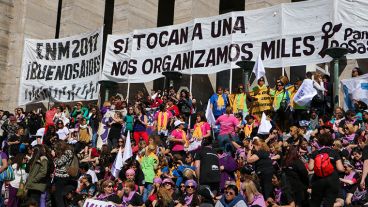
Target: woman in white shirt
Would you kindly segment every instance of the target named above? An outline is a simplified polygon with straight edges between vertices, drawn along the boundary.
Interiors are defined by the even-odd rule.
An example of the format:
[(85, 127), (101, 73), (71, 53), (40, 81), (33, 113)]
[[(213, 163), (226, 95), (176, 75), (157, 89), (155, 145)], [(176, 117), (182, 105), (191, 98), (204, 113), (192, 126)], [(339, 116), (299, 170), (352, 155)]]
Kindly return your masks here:
[(63, 125), (65, 124), (60, 120), (58, 120), (56, 126), (56, 131), (57, 129), (56, 133), (58, 134), (60, 140), (65, 140), (67, 139), (69, 134), (69, 129)]
[(27, 179), (28, 175), (25, 171), (25, 167), (27, 162), (27, 158), (24, 154), (18, 153), (14, 158), (12, 166), (14, 173), (15, 179), (9, 183), (9, 193), (8, 206), (19, 206), (20, 202), (20, 201), (16, 195), (21, 184), (23, 184), (24, 185)]

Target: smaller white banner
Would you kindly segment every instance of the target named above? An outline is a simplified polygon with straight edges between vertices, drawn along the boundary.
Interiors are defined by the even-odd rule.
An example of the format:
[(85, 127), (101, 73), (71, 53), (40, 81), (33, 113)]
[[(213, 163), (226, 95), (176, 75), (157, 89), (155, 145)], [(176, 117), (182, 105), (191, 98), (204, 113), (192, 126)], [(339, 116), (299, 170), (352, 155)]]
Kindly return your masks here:
[(117, 205), (111, 202), (100, 201), (98, 200), (91, 199), (87, 199), (84, 204), (83, 207), (117, 207)]

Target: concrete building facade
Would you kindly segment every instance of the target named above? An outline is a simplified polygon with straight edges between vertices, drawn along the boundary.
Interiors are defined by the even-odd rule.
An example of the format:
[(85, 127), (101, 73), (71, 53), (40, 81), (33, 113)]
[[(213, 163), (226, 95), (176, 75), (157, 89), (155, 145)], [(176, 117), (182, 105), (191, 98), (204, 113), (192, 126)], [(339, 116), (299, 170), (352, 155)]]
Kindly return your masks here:
[[(12, 110), (17, 104), (24, 38), (48, 39), (58, 37), (64, 37), (81, 33), (95, 29), (105, 24), (105, 33), (120, 34), (128, 33), (135, 29), (151, 28), (173, 24), (177, 24), (189, 21), (195, 18), (213, 16), (231, 11), (249, 10), (272, 6), (282, 3), (290, 3), (292, 0), (0, 0), (0, 109)], [(215, 74), (195, 76), (193, 80), (193, 89), (199, 86), (205, 86), (205, 90), (196, 90), (194, 96), (210, 95), (219, 83), (227, 83), (229, 74), (225, 72), (220, 76)], [(132, 98), (137, 90), (150, 91), (162, 82), (158, 81), (144, 84), (132, 84), (130, 93)], [(357, 65), (357, 61), (348, 61), (348, 65), (342, 73), (343, 78), (349, 76), (352, 66)], [(120, 84), (117, 91), (125, 95), (126, 88), (125, 84)], [(298, 69), (287, 68), (286, 73), (290, 76)], [(272, 75), (276, 76), (281, 74), (281, 69), (274, 69)], [(183, 77), (183, 84), (188, 86), (188, 77)], [(362, 60), (358, 65), (365, 66), (367, 61)], [(305, 66), (297, 70), (305, 71)]]

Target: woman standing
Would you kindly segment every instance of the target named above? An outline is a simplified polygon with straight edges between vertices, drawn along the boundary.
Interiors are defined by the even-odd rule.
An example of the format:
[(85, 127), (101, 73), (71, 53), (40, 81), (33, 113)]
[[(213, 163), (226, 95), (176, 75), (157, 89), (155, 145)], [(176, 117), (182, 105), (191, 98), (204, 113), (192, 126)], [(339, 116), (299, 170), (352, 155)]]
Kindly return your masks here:
[(220, 124), (220, 131), (218, 137), (220, 147), (226, 152), (227, 152), (231, 151), (232, 147), (230, 139), (230, 136), (235, 136), (235, 130), (239, 123), (238, 119), (232, 114), (232, 110), (231, 107), (226, 107), (226, 114), (222, 115), (216, 120), (216, 124)]
[(256, 164), (255, 165), (255, 171), (259, 178), (263, 196), (267, 199), (270, 197), (272, 190), (272, 177), (274, 169), (272, 163), (272, 161), (270, 157), (270, 150), (266, 143), (262, 140), (258, 138), (257, 138), (250, 144), (249, 145), (249, 150), (247, 156), (247, 162), (251, 164), (252, 163)]
[(339, 176), (337, 171), (344, 172), (344, 168), (339, 153), (329, 147), (333, 144), (332, 134), (327, 133), (319, 135), (318, 139), (318, 143), (321, 147), (320, 149), (313, 152), (309, 161), (308, 167), (310, 171), (315, 171), (312, 180), (312, 188), (311, 201), (310, 206), (315, 207), (320, 206), (322, 202), (326, 206), (333, 206), (338, 195), (340, 186)]
[(121, 112), (117, 111), (116, 111), (109, 124), (110, 128), (110, 130), (108, 136), (108, 137), (110, 148), (116, 147), (118, 143), (118, 140), (121, 136), (121, 132), (123, 121)]
[(76, 181), (71, 179), (68, 173), (67, 172), (67, 168), (71, 163), (74, 156), (74, 154), (67, 143), (63, 141), (59, 141), (55, 146), (55, 151), (54, 155), (55, 155), (54, 161), (55, 165), (55, 173), (53, 183), (55, 187), (55, 194), (54, 192), (55, 203), (57, 207), (64, 207), (65, 205), (64, 200), (64, 196), (67, 191), (66, 189), (70, 187), (76, 187), (77, 185)]
[(192, 139), (190, 140), (189, 151), (192, 151), (198, 149), (201, 145), (203, 139), (209, 137), (211, 134), (211, 127), (207, 121), (205, 117), (203, 112), (199, 112), (196, 116), (196, 122), (192, 130)]
[(276, 85), (276, 90), (274, 93), (273, 108), (275, 112), (273, 119), (277, 124), (280, 128), (284, 130), (287, 129), (287, 121), (289, 117), (288, 114), (290, 100), (290, 96), (289, 92), (286, 88), (285, 90), (284, 84), (281, 80), (277, 80)]
[(25, 168), (27, 161), (25, 154), (22, 154), (18, 153), (14, 159), (12, 166), (14, 172), (15, 178), (13, 181), (10, 181), (9, 190), (9, 197), (8, 204), (6, 204), (10, 207), (19, 207), (20, 205), (19, 199), (16, 195), (21, 184), (22, 184), (23, 186), (27, 179), (28, 175), (28, 173), (26, 173)]
[(148, 119), (142, 106), (138, 105), (136, 108), (136, 114), (134, 118), (133, 132), (134, 130), (133, 136), (135, 140), (136, 144), (137, 142), (138, 144), (141, 137), (146, 143), (147, 146), (148, 144), (148, 134), (146, 130), (147, 129)]
[(37, 145), (33, 150), (33, 155), (30, 161), (29, 162), (30, 166), (29, 167), (29, 174), (27, 182), (25, 187), (28, 189), (28, 198), (29, 198), (35, 201), (40, 202), (41, 196), (42, 193), (45, 192), (49, 178), (47, 177), (48, 169), (48, 159), (46, 155), (46, 151), (43, 145)]
[(187, 143), (186, 132), (182, 129), (184, 129), (184, 125), (185, 123), (179, 120), (176, 120), (174, 123), (175, 129), (174, 129), (169, 137), (169, 141), (170, 141), (172, 147), (171, 148), (172, 154), (178, 154), (182, 156), (180, 157), (184, 157), (185, 155), (185, 151), (184, 151), (186, 143)]
[(295, 146), (291, 146), (288, 150), (284, 160), (283, 171), (284, 172), (285, 172), (287, 182), (291, 186), (293, 197), (297, 206), (308, 206), (308, 199), (307, 188), (309, 184), (308, 176), (308, 172), (304, 164), (300, 159), (298, 148)]

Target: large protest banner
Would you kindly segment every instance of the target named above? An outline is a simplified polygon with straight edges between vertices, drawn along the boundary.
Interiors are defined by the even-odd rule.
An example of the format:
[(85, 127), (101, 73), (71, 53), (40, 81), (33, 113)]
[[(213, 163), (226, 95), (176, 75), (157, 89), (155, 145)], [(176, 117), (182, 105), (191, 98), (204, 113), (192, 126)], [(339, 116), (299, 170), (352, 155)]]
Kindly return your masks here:
[(344, 110), (353, 109), (353, 100), (365, 102), (368, 106), (368, 74), (364, 74), (364, 75), (358, 77), (347, 79), (341, 80), (341, 82), (344, 98)]
[(101, 74), (102, 42), (103, 35), (102, 28), (95, 31), (74, 36), (58, 39), (41, 40), (33, 39), (25, 39), (24, 45), (21, 80), (20, 79), (19, 105), (25, 105), (25, 104), (51, 100), (59, 102), (66, 102), (86, 100), (94, 100), (98, 99), (99, 89), (98, 83)]
[(265, 67), (271, 68), (328, 62), (332, 60), (322, 52), (327, 48), (335, 46), (347, 47), (350, 51), (348, 59), (367, 58), (368, 22), (368, 0), (312, 0), (302, 2), (282, 4), (276, 6), (255, 10), (240, 12), (234, 12), (212, 17), (195, 19), (189, 22), (177, 25), (149, 29), (137, 30), (125, 35), (109, 35), (108, 40), (103, 70), (102, 79), (123, 82), (137, 83), (150, 81), (162, 77), (162, 71), (178, 71), (184, 74), (209, 74), (237, 67), (235, 63), (241, 60), (255, 60), (260, 54)]

